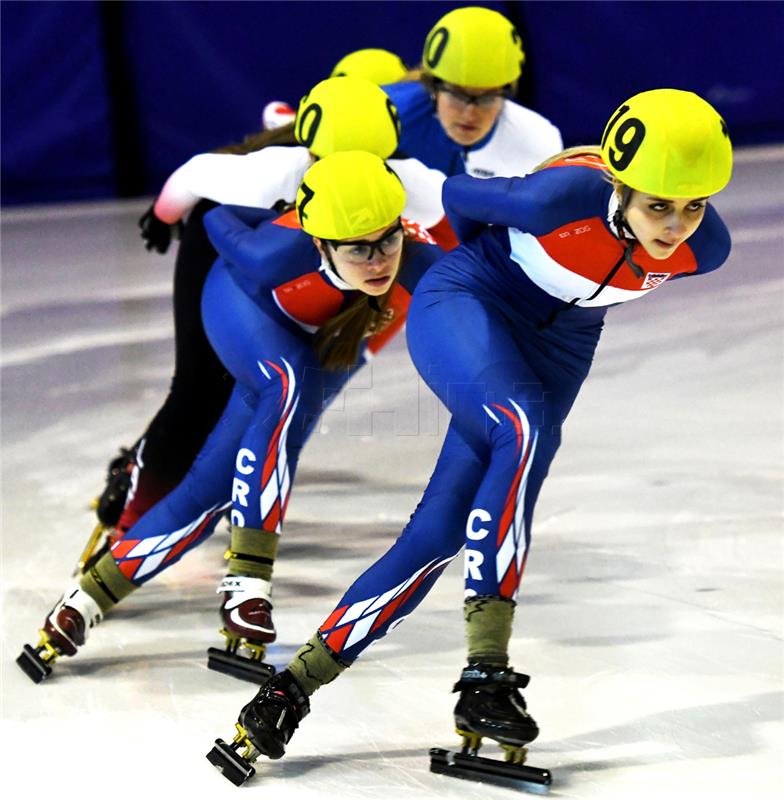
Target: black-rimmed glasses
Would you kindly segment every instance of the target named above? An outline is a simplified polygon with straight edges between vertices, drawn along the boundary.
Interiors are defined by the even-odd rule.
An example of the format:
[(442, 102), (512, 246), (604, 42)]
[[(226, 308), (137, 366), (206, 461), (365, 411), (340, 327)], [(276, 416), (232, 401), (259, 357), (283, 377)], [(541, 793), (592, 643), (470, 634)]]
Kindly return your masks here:
[(360, 264), (371, 261), (377, 250), (383, 257), (393, 255), (399, 251), (402, 246), (405, 236), (402, 224), (400, 220), (395, 227), (390, 230), (381, 238), (375, 241), (359, 240), (347, 242), (334, 240), (325, 240), (340, 257), (353, 264)]

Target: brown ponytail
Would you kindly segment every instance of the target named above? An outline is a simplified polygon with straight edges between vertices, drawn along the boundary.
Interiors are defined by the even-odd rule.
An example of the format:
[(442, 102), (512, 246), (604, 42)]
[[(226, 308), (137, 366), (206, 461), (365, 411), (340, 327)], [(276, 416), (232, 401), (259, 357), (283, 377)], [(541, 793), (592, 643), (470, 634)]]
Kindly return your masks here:
[(286, 146), (298, 144), (294, 134), (294, 121), (274, 129), (260, 131), (247, 135), (241, 143), (230, 144), (217, 149), (213, 152), (242, 155), (262, 149), (268, 146)]
[[(322, 326), (314, 336), (314, 347), (323, 368), (332, 371), (350, 368), (356, 364), (363, 339), (383, 331), (394, 319), (392, 310), (388, 308), (395, 285), (395, 280), (384, 295), (373, 298), (361, 292), (349, 306)], [(404, 244), (399, 270), (403, 268), (406, 248)]]

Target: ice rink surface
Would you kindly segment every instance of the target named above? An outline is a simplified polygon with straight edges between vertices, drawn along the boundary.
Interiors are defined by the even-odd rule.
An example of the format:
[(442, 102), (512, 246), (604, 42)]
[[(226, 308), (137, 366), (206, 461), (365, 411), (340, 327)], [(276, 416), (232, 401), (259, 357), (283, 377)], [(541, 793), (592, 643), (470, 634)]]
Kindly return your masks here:
[[(645, 299), (611, 310), (593, 370), (564, 429), (564, 442), (539, 501), (532, 548), (518, 606), (512, 652), (515, 668), (533, 675), (525, 697), (542, 730), (529, 762), (554, 771), (552, 797), (584, 800), (778, 798), (784, 785), (782, 719), (784, 589), (782, 547), (784, 240), (784, 148), (741, 150), (733, 183), (715, 202), (734, 235), (732, 258), (717, 274), (667, 284)], [(2, 695), (3, 796), (101, 798), (176, 797), (351, 798), (512, 798), (521, 792), (433, 775), (428, 770), (428, 747), (456, 747), (450, 690), (464, 662), (461, 563), (453, 564), (417, 612), (334, 684), (321, 690), (282, 762), (259, 762), (258, 776), (240, 790), (227, 783), (203, 758), (216, 737), (231, 738), (236, 714), (254, 687), (206, 669), (205, 648), (219, 645), (216, 589), (228, 536), (222, 524), (210, 541), (123, 603), (97, 630), (75, 659), (61, 659), (52, 678), (36, 687), (13, 663), (24, 642), (34, 643), (45, 614), (62, 591), (94, 521), (87, 502), (102, 488), (106, 464), (119, 445), (133, 443), (164, 396), (172, 366), (170, 291), (173, 257), (145, 253), (135, 227), (142, 203), (6, 211), (2, 227)], [(351, 581), (385, 549), (414, 508), (436, 456), (447, 418), (413, 370), (399, 340), (352, 384), (325, 416), (303, 457), (276, 568), (276, 621), (280, 639), (269, 651), (278, 667), (316, 629)]]

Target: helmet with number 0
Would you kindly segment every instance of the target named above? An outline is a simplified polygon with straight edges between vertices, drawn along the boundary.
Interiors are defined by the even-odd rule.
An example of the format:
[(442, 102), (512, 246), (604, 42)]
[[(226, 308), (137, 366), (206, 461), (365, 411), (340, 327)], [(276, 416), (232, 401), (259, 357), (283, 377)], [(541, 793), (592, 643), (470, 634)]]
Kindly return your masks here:
[(295, 200), (298, 218), (303, 229), (312, 236), (329, 240), (337, 240), (357, 238), (388, 226), (398, 219), (405, 205), (406, 195), (400, 179), (390, 167), (376, 155), (363, 151), (348, 151), (328, 155), (311, 166), (304, 175)]
[(723, 189), (730, 180), (732, 168), (732, 148), (725, 122), (710, 104), (692, 92), (672, 89), (656, 89), (635, 95), (618, 108), (606, 126), (601, 143), (601, 154), (610, 172), (620, 181), (633, 189), (664, 198), (693, 198), (709, 196)]
[(423, 54), (423, 68), (426, 73), (443, 81), (465, 87), (486, 88), (505, 86), (519, 79), (525, 58), (521, 38), (511, 22), (498, 12), (479, 7), (466, 7), (453, 10), (442, 17), (430, 31), (425, 42)]
[(400, 125), (397, 111), (391, 100), (379, 86), (364, 78), (346, 76), (326, 79), (318, 84), (300, 100), (295, 122), (295, 138), (319, 158), (337, 152), (352, 150), (365, 150), (383, 158), (389, 157), (397, 149)]
[(352, 52), (343, 57), (335, 66), (330, 77), (348, 76), (365, 78), (378, 85), (398, 82), (403, 79), (408, 70), (406, 66), (399, 56), (387, 50), (375, 48), (368, 48)]

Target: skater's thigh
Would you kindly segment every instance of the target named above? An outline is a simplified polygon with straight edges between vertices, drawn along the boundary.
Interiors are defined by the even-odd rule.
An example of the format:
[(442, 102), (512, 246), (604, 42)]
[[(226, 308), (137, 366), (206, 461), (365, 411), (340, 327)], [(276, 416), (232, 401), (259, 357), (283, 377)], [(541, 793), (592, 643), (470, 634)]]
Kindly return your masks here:
[(509, 405), (509, 400), (540, 415), (545, 393), (542, 382), (530, 363), (508, 323), (490, 303), (467, 293), (428, 292), (414, 298), (408, 320), (408, 344), (415, 366), (425, 381), (452, 413), (454, 423), (469, 443), (479, 451), (487, 443), (488, 413), (497, 404)]
[(202, 302), (202, 314), (206, 333), (213, 347), (225, 366), (238, 382), (261, 394), (272, 380), (279, 379), (296, 390), (306, 368), (319, 366), (307, 333), (289, 328), (276, 317), (273, 309), (265, 308), (250, 297), (234, 282), (224, 265), (219, 261), (212, 269), (206, 281)]

